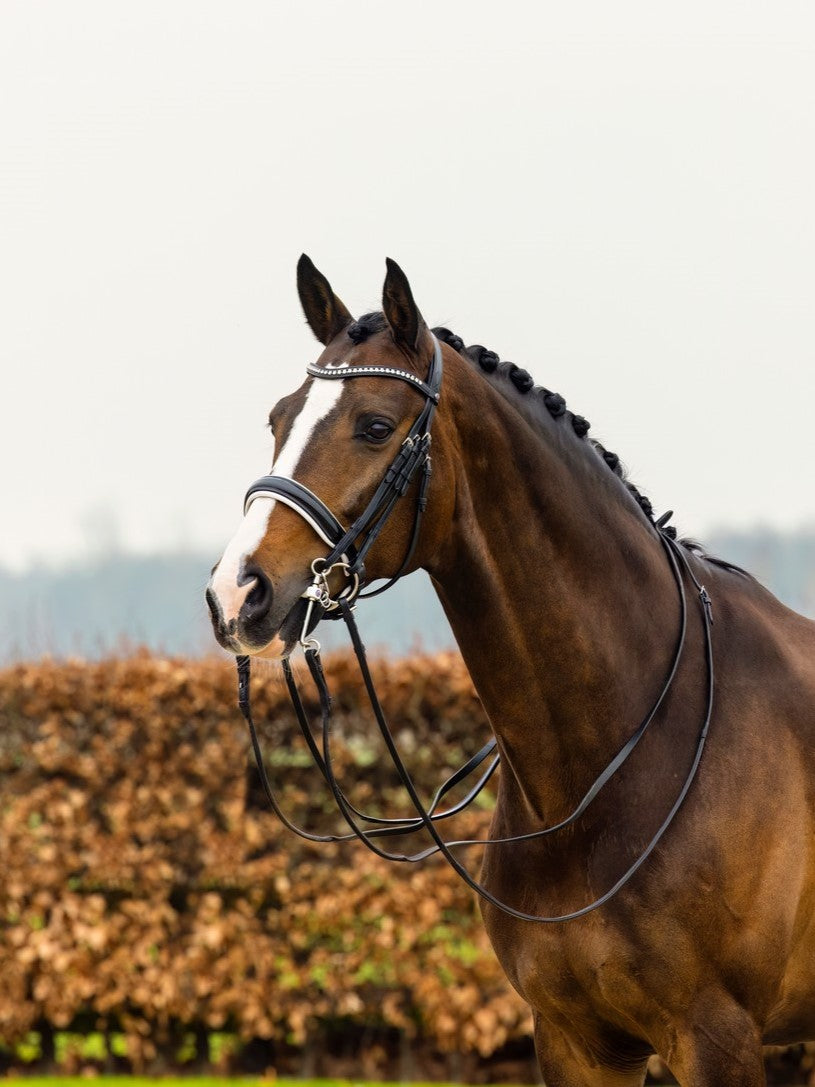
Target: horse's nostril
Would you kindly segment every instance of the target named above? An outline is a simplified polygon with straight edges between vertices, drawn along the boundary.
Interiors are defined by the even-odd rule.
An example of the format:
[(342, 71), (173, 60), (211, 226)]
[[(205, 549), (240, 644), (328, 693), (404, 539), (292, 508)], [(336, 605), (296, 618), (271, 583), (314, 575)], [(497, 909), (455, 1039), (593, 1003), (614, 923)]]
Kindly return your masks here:
[(206, 602), (212, 619), (217, 622), (220, 620), (220, 613), (216, 598), (214, 593), (210, 587), (206, 588), (205, 596)]
[(246, 581), (253, 579), (254, 583), (247, 595), (242, 610), (246, 619), (255, 620), (263, 618), (270, 610), (273, 597), (273, 590), (270, 580), (259, 567), (249, 567), (245, 570), (244, 577)]
[(258, 579), (256, 579), (254, 586), (247, 595), (245, 603), (253, 610), (258, 610), (263, 608), (268, 598), (268, 592), (266, 586)]

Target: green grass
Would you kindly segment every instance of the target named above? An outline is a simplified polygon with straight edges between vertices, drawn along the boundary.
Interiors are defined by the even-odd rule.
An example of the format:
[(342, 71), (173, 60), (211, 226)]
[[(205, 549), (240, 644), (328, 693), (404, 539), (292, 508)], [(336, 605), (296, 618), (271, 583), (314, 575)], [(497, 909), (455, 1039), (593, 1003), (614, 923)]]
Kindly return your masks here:
[[(249, 1077), (228, 1077), (204, 1076), (151, 1078), (135, 1076), (95, 1076), (90, 1078), (85, 1076), (23, 1076), (18, 1077), (22, 1087), (158, 1087), (226, 1087), (231, 1084), (240, 1087), (284, 1087), (393, 1087), (392, 1083), (387, 1084), (374, 1081), (331, 1079), (261, 1079)], [(446, 1087), (440, 1084), (413, 1083), (408, 1087)]]

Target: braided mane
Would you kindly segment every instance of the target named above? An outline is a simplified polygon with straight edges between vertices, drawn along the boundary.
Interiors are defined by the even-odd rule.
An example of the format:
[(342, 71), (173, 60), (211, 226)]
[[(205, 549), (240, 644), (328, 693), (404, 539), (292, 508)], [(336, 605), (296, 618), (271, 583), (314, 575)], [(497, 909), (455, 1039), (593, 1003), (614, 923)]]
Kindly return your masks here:
[[(618, 477), (650, 523), (654, 525), (654, 512), (652, 503), (629, 478), (618, 455), (605, 448), (598, 440), (588, 437), (590, 423), (582, 416), (568, 411), (565, 399), (559, 394), (536, 384), (529, 372), (513, 363), (501, 360), (496, 352), (477, 344), (465, 347), (463, 339), (442, 325), (431, 330), (433, 334), (481, 370), (485, 375), (499, 379), (491, 382), (498, 391), (517, 408), (528, 406), (518, 403), (517, 396), (531, 396), (534, 404), (542, 404), (553, 419), (561, 419), (571, 426), (578, 438), (585, 439), (605, 465)], [(346, 328), (349, 338), (356, 344), (362, 343), (375, 333), (388, 327), (382, 312), (372, 312), (365, 314)], [(745, 576), (750, 576), (742, 568), (706, 553), (698, 542), (688, 538), (681, 538), (678, 542), (699, 557), (713, 564)], [(677, 540), (676, 528), (664, 524), (659, 530)]]
[[(572, 428), (578, 437), (586, 439), (612, 472), (621, 480), (646, 517), (653, 522), (653, 507), (651, 501), (628, 478), (619, 456), (608, 450), (597, 440), (588, 438), (590, 424), (586, 418), (568, 410), (565, 399), (559, 394), (536, 384), (529, 372), (513, 363), (500, 360), (497, 353), (477, 344), (465, 347), (462, 339), (447, 328), (439, 327), (432, 330), (437, 337), (457, 351), (487, 374), (504, 380), (495, 381), (495, 388), (512, 402), (516, 401), (516, 393), (531, 397), (543, 406), (554, 419), (563, 418)], [(676, 538), (675, 530), (668, 528), (667, 533)]]
[[(517, 394), (525, 396), (531, 395), (538, 404), (542, 404), (554, 419), (563, 417), (565, 422), (570, 423), (576, 435), (586, 440), (609, 469), (618, 477), (651, 524), (654, 525), (654, 512), (652, 503), (629, 478), (618, 455), (605, 448), (598, 440), (588, 437), (590, 423), (581, 415), (574, 414), (567, 409), (565, 399), (559, 394), (536, 384), (529, 372), (513, 363), (500, 360), (497, 353), (477, 344), (466, 347), (461, 337), (440, 325), (432, 330), (435, 335), (488, 375), (499, 379), (492, 384), (505, 398), (518, 407)], [(687, 537), (678, 540), (680, 544), (702, 559), (727, 570), (750, 577), (741, 567), (707, 553), (699, 542)], [(659, 530), (673, 539), (677, 539), (676, 527), (662, 524)]]

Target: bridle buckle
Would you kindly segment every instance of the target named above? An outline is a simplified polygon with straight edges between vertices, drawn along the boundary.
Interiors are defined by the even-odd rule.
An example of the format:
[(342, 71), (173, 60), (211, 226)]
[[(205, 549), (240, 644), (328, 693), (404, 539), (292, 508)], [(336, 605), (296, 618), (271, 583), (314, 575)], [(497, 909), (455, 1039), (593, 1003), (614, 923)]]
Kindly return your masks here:
[[(340, 597), (345, 596), (355, 597), (359, 588), (359, 576), (351, 570), (351, 564), (343, 560), (339, 560), (326, 567), (324, 558), (318, 557), (311, 562), (313, 580), (301, 595), (308, 603), (300, 636), (298, 640), (301, 647), (305, 650), (311, 649), (320, 652), (320, 644), (316, 639), (309, 637), (309, 628), (315, 605), (319, 606), (323, 613), (334, 612), (339, 606)], [(350, 588), (343, 589), (336, 598), (332, 597), (328, 582), (328, 578), (335, 569), (343, 570), (348, 581), (353, 583)]]

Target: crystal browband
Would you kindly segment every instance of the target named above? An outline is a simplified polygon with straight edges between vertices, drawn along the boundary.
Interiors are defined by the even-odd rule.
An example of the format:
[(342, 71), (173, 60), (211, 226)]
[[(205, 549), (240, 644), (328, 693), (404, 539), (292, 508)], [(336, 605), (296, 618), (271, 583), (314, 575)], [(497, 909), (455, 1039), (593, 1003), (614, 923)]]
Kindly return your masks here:
[(408, 371), (391, 367), (361, 366), (322, 367), (315, 364), (308, 364), (307, 373), (311, 376), (319, 378), (340, 379), (349, 377), (364, 376), (380, 377), (384, 376), (396, 378), (405, 381), (420, 390), (430, 399), (438, 404), (439, 399), (439, 391), (434, 389), (420, 378)]

